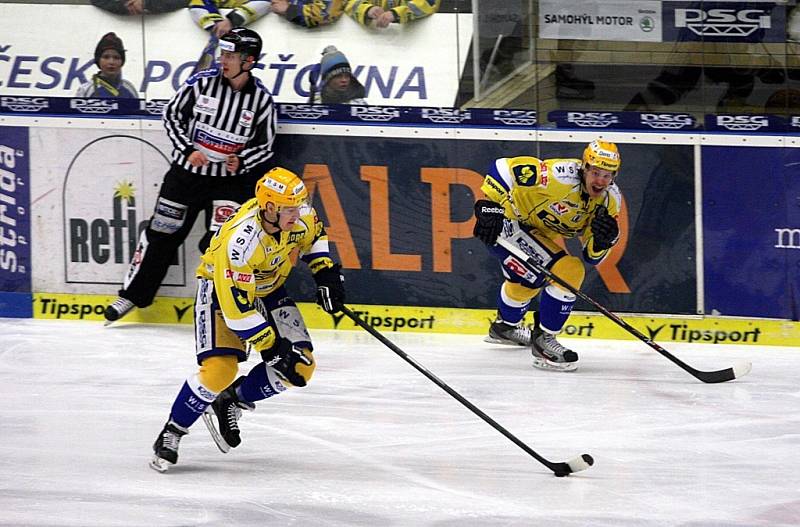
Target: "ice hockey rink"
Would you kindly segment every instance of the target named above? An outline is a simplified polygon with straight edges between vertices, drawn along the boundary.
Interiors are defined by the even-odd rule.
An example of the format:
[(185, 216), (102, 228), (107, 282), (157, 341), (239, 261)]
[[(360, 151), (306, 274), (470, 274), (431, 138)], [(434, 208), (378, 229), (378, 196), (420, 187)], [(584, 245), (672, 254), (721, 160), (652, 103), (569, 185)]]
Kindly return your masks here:
[(753, 361), (753, 372), (741, 379), (711, 386), (700, 382), (639, 341), (563, 340), (581, 354), (580, 368), (574, 374), (533, 370), (526, 349), (487, 345), (476, 335), (384, 334), (398, 346), (545, 458), (560, 463), (585, 452), (594, 456), (595, 466), (565, 478), (559, 478), (364, 331), (312, 331), (318, 368), (311, 384), (263, 402), (241, 420), (243, 444), (226, 455), (218, 451), (200, 420), (182, 441), (179, 464), (163, 475), (148, 468), (152, 444), (185, 377), (195, 370), (191, 326), (127, 325), (105, 328), (100, 323), (0, 319), (0, 431), (0, 525), (7, 526), (453, 526), (800, 526), (800, 471), (796, 459), (800, 450), (800, 352), (797, 348), (661, 344), (697, 369), (717, 370), (741, 360)]

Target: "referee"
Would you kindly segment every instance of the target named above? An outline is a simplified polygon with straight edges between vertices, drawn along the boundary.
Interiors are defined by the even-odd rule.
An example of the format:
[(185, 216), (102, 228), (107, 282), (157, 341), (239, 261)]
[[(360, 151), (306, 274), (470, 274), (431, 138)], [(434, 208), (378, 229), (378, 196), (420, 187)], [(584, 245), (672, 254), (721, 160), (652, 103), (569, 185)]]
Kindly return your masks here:
[(251, 73), (261, 54), (262, 40), (254, 30), (243, 28), (234, 28), (220, 38), (220, 64), (191, 76), (180, 88), (165, 107), (163, 119), (167, 134), (174, 146), (171, 166), (165, 175), (149, 225), (142, 233), (118, 297), (104, 312), (108, 324), (119, 319), (136, 307), (143, 308), (151, 304), (180, 246), (185, 240), (201, 210), (205, 212), (206, 233), (198, 244), (202, 254), (207, 247), (211, 237), (232, 212), (252, 196), (253, 188), (260, 177), (274, 166), (272, 149), (276, 131), (276, 112), (270, 92)]

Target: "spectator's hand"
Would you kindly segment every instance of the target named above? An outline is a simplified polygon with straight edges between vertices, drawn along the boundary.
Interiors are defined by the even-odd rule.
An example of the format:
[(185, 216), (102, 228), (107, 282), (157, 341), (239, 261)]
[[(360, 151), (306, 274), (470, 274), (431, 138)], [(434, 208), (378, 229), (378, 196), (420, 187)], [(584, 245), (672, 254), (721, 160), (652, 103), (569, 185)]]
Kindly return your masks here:
[(385, 28), (389, 26), (394, 20), (394, 13), (390, 10), (385, 11), (378, 17), (374, 21), (374, 27), (379, 28)]
[(384, 11), (380, 6), (372, 6), (367, 12), (367, 18), (374, 20), (382, 15), (383, 15)]
[(215, 36), (219, 38), (223, 36), (233, 28), (233, 23), (228, 19), (218, 22), (214, 25), (212, 30)]
[(125, 7), (130, 15), (140, 15), (144, 13), (144, 0), (127, 0), (125, 3)]
[(285, 15), (286, 11), (288, 10), (289, 4), (288, 0), (272, 0), (271, 4), (272, 12), (281, 15)]
[(240, 158), (234, 154), (230, 154), (226, 160), (226, 168), (229, 173), (233, 173), (237, 172), (240, 166)]
[(194, 167), (198, 168), (204, 166), (205, 166), (209, 163), (208, 159), (204, 153), (196, 150), (191, 153), (187, 159), (190, 164)]

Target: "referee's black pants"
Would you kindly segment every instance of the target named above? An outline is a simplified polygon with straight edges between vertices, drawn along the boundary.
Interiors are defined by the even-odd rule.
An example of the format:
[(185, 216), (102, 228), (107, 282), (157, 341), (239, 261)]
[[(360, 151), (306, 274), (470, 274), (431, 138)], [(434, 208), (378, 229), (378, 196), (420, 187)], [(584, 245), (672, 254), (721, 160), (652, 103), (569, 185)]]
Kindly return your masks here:
[[(270, 160), (245, 173), (233, 176), (215, 177), (194, 174), (173, 163), (164, 177), (153, 213), (147, 227), (140, 237), (122, 288), (119, 292), (120, 296), (129, 300), (141, 309), (151, 304), (170, 266), (176, 259), (177, 251), (190, 232), (199, 213), (204, 210), (206, 232), (198, 244), (201, 254), (207, 249), (211, 238), (224, 217), (214, 218), (214, 213), (224, 211), (228, 207), (215, 208), (215, 202), (233, 202), (232, 207), (236, 208), (255, 195), (255, 184), (265, 172), (274, 167), (274, 163)], [(187, 266), (194, 272), (194, 267), (187, 261)]]

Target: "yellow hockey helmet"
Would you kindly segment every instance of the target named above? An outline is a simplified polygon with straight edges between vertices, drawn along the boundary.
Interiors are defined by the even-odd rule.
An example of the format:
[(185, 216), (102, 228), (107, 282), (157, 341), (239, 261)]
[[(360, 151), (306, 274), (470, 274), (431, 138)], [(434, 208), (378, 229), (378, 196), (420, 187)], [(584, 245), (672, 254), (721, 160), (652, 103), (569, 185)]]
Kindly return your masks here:
[(621, 165), (621, 160), (617, 146), (613, 143), (600, 140), (594, 140), (584, 150), (582, 159), (584, 166), (588, 165), (615, 172), (618, 172)]
[(265, 210), (266, 204), (270, 202), (274, 204), (278, 212), (285, 207), (299, 207), (307, 203), (308, 199), (308, 192), (302, 180), (295, 174), (289, 170), (281, 167), (277, 167), (272, 169), (259, 179), (256, 185), (255, 193), (260, 208)]

